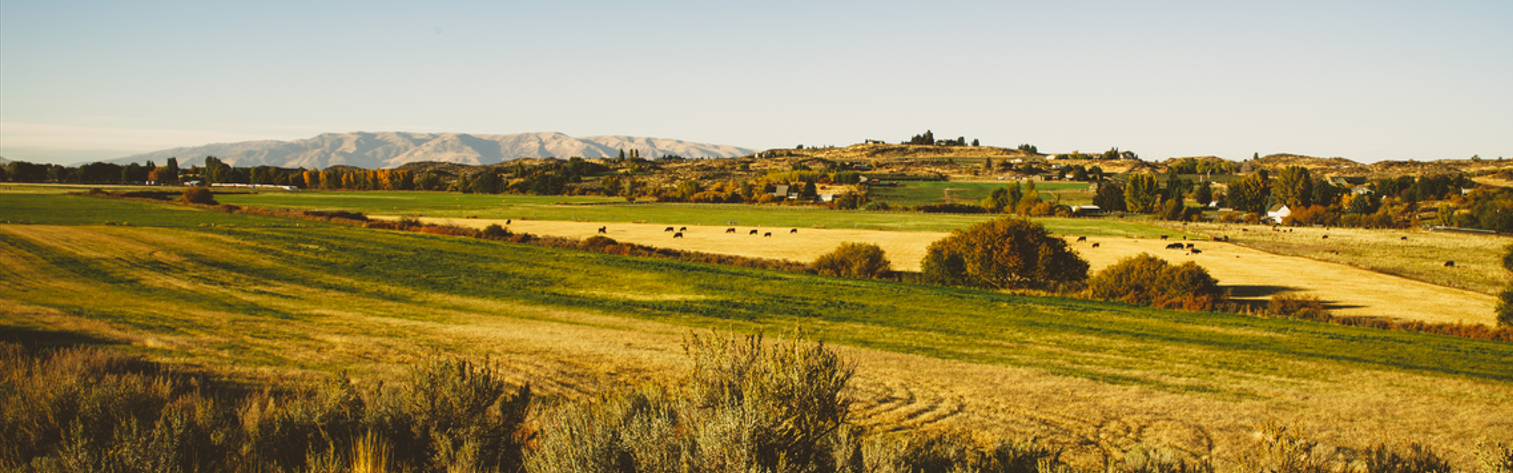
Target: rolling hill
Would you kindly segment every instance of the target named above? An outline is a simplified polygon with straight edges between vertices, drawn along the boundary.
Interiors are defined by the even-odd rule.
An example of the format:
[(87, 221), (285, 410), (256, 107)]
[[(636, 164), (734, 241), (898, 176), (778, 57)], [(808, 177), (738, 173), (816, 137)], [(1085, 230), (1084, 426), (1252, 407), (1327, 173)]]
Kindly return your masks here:
[(171, 157), (177, 157), (182, 166), (201, 164), (206, 156), (214, 156), (233, 166), (246, 167), (264, 165), (284, 167), (324, 168), (335, 165), (345, 165), (367, 168), (395, 168), (408, 163), (431, 161), (475, 165), (492, 164), (522, 158), (570, 157), (599, 158), (618, 156), (620, 151), (636, 150), (645, 158), (675, 155), (691, 158), (722, 158), (754, 154), (756, 150), (732, 146), (690, 142), (672, 139), (612, 135), (577, 138), (559, 133), (550, 132), (503, 135), (476, 135), (460, 133), (352, 132), (322, 134), (309, 139), (290, 141), (263, 140), (176, 148), (135, 155), (113, 160), (118, 163), (154, 161), (161, 164)]

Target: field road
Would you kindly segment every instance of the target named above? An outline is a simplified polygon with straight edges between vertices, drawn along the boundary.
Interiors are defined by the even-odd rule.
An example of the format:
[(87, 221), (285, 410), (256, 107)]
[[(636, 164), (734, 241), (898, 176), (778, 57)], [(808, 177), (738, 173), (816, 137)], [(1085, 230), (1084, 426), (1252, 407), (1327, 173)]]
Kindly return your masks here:
[[(1226, 243), (1192, 241), (1202, 254), (1164, 248), (1170, 241), (1091, 236), (1087, 242), (1071, 243), (1095, 272), (1122, 259), (1146, 251), (1175, 264), (1192, 260), (1207, 269), (1223, 286), (1230, 287), (1236, 300), (1265, 300), (1282, 291), (1319, 297), (1336, 315), (1386, 317), (1438, 323), (1478, 323), (1495, 326), (1494, 296), (1417, 281), (1345, 265), (1298, 257), (1283, 256)], [(605, 235), (617, 241), (659, 247), (714, 253), (809, 262), (835, 248), (840, 242), (871, 242), (883, 248), (896, 270), (917, 271), (929, 244), (949, 234), (940, 232), (909, 232), (843, 229), (798, 228), (795, 234), (792, 227), (736, 227), (736, 233), (726, 233), (727, 227), (689, 226), (678, 239), (661, 224), (649, 224), (515, 220), (508, 226), (511, 231), (583, 239), (595, 235), (599, 227), (606, 227)], [(505, 224), (503, 220), (477, 219), (421, 218), (424, 222), (481, 228), (494, 223)]]

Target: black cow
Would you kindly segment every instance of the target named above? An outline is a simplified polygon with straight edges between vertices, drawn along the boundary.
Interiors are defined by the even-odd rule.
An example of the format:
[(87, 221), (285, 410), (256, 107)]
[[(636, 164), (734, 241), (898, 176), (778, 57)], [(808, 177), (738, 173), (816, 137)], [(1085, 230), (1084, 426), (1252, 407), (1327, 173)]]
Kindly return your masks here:
[(1448, 261), (1447, 260), (1444, 264), (1445, 267), (1454, 267), (1456, 263), (1452, 260)]
[(771, 232), (767, 232), (762, 236), (766, 237), (770, 237), (772, 236)]
[(681, 238), (683, 237), (683, 233), (681, 232), (676, 232), (673, 236), (673, 238)]
[(1195, 248), (1190, 250), (1190, 254), (1194, 255), (1201, 254), (1201, 250)]
[(1167, 244), (1166, 249), (1182, 249), (1184, 248), (1184, 244), (1180, 243), (1172, 243), (1168, 245)]
[(1324, 235), (1320, 238), (1323, 239), (1328, 239), (1329, 237), (1328, 235)]
[(666, 227), (664, 230), (664, 232), (674, 232), (676, 228), (672, 227)]
[(602, 234), (606, 234), (607, 232), (607, 227), (600, 227), (599, 229), (598, 227), (597, 233)]
[(679, 232), (686, 231), (687, 231), (687, 227), (682, 227), (678, 229)]
[(1407, 238), (1409, 237), (1403, 236), (1399, 239), (1405, 241), (1409, 239)]
[(512, 221), (511, 219), (507, 219), (506, 224), (506, 225), (510, 225)]
[(749, 235), (756, 235), (760, 232), (758, 230), (754, 229), (752, 230), (750, 230)]
[(1101, 245), (1098, 243), (1092, 243), (1091, 247), (1093, 248), (1097, 248)]
[(1087, 240), (1087, 237), (1083, 236), (1079, 236), (1076, 241), (1077, 242), (1083, 242)]
[(1190, 249), (1194, 248), (1194, 244), (1192, 243), (1188, 243), (1184, 246), (1188, 249)]
[(1160, 238), (1160, 240), (1166, 240), (1170, 237), (1167, 235), (1161, 235)]
[(797, 233), (797, 229), (795, 228), (790, 230), (790, 234), (795, 234)]
[(725, 233), (729, 234), (732, 233), (736, 233), (736, 229), (733, 227), (726, 229)]

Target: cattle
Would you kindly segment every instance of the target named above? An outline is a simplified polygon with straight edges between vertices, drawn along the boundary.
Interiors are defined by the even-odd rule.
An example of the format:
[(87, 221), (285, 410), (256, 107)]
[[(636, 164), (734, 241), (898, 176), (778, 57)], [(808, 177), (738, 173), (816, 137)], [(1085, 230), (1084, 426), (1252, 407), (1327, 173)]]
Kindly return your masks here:
[(599, 227), (597, 231), (597, 233), (602, 234), (606, 234), (607, 232), (607, 227)]
[(795, 234), (797, 233), (797, 229), (795, 228), (790, 230), (790, 234)]
[(772, 233), (771, 232), (767, 232), (762, 236), (767, 237), (771, 237), (772, 235)]
[(675, 227), (666, 227), (664, 230), (664, 232), (673, 232), (675, 231)]
[(1182, 249), (1184, 248), (1184, 244), (1180, 243), (1172, 243), (1168, 245), (1167, 244), (1166, 249)]
[(1447, 260), (1444, 264), (1445, 267), (1454, 267), (1456, 263), (1452, 260), (1448, 261)]
[(687, 227), (680, 227), (678, 231), (680, 232), (687, 231)]
[(1323, 239), (1328, 239), (1329, 237), (1328, 235), (1324, 235), (1320, 238)]
[(1188, 249), (1190, 249), (1194, 248), (1194, 244), (1192, 243), (1188, 243), (1184, 246)]
[(1401, 239), (1400, 240), (1404, 241), (1408, 240), (1408, 237), (1404, 236), (1403, 236), (1399, 238)]
[(683, 238), (683, 233), (681, 232), (676, 232), (675, 234), (674, 232), (673, 238)]
[(1160, 235), (1160, 240), (1166, 240), (1170, 237), (1167, 235)]
[(1188, 239), (1188, 237), (1187, 236), (1183, 236), (1182, 238), (1184, 241)]
[(506, 225), (510, 225), (512, 221), (511, 219), (507, 219), (506, 224)]
[(1201, 254), (1201, 250), (1195, 248), (1190, 250), (1190, 254), (1194, 255)]
[(724, 232), (728, 234), (735, 233), (736, 233), (736, 228), (732, 227), (730, 228), (726, 228), (728, 229)]
[(760, 232), (758, 230), (754, 229), (752, 230), (750, 230), (749, 235), (756, 235)]
[(1077, 242), (1083, 242), (1087, 240), (1087, 237), (1083, 236), (1079, 236), (1076, 241)]
[(1093, 248), (1097, 248), (1101, 245), (1098, 243), (1092, 243), (1091, 247)]

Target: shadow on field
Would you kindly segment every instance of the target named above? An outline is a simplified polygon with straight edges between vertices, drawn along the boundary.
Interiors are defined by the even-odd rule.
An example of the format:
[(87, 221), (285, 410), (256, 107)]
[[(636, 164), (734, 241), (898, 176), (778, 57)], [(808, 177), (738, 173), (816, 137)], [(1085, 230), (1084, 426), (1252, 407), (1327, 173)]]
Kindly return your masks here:
[(1236, 298), (1264, 298), (1269, 297), (1281, 292), (1297, 290), (1300, 289), (1286, 286), (1264, 285), (1232, 285), (1234, 286), (1223, 286), (1231, 290), (1231, 297)]
[(0, 342), (20, 344), (29, 350), (90, 345), (105, 345), (118, 344), (119, 342), (78, 333), (37, 329), (21, 327), (0, 327)]

